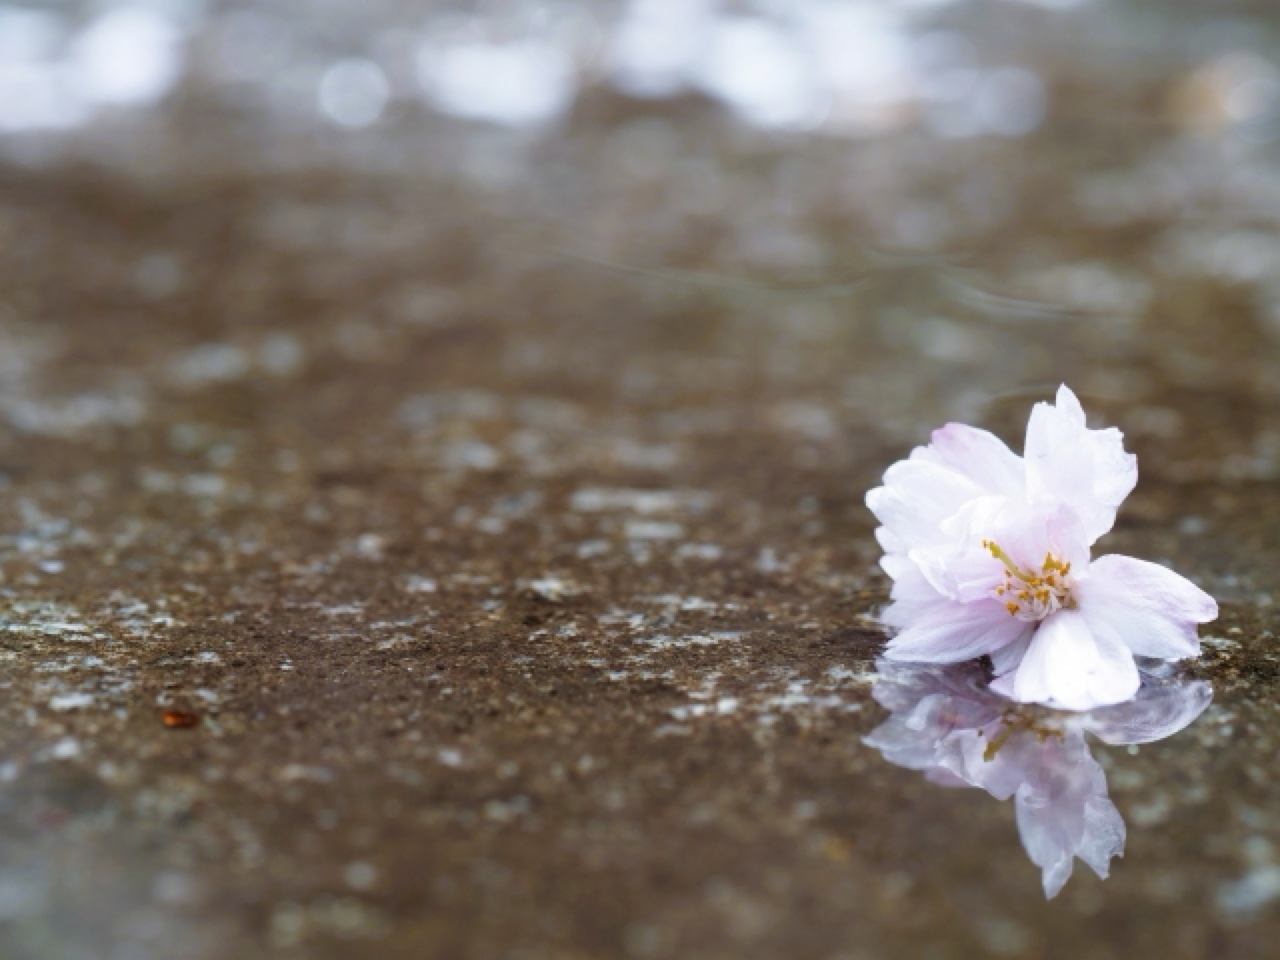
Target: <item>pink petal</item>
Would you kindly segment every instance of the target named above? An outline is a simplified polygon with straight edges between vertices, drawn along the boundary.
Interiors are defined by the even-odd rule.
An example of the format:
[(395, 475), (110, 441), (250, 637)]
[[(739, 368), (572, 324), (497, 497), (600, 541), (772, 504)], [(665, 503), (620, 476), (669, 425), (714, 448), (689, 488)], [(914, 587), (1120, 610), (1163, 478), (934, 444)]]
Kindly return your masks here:
[(892, 603), (880, 613), (880, 621), (891, 628), (904, 629), (925, 618), (939, 615), (952, 604), (951, 600), (934, 589), (911, 561), (898, 557), (884, 557), (881, 562), (888, 573), (892, 569), (895, 582), (891, 592)]
[[(993, 540), (1016, 562), (1026, 569), (1039, 569), (1046, 555), (1051, 554), (1058, 559), (1072, 563), (1075, 568), (1082, 569), (1089, 561), (1089, 545), (1086, 530), (1081, 520), (1071, 507), (1060, 503), (1044, 502), (1033, 505), (1010, 501), (992, 514), (987, 522), (975, 523), (967, 538), (971, 541), (971, 548), (989, 556), (980, 543), (985, 539)], [(988, 501), (975, 501), (982, 505)]]
[(1077, 582), (1074, 590), (1080, 612), (1096, 635), (1107, 634), (1124, 643), (1134, 654), (1168, 660), (1195, 657), (1200, 653), (1196, 624), (1211, 622), (1218, 616), (1218, 607), (1213, 598), (1186, 579), (1160, 565), (1120, 555), (1110, 555), (1099, 558), (1091, 564), (1088, 576)]
[(900, 461), (886, 471), (883, 486), (872, 489), (866, 496), (866, 504), (884, 527), (892, 543), (907, 549), (940, 542), (940, 524), (967, 502), (981, 495), (982, 491), (965, 477), (941, 465), (917, 459)]
[(913, 572), (918, 573), (916, 565), (902, 553), (888, 552), (881, 557), (880, 564), (881, 568), (892, 580), (897, 581), (911, 576)]
[[(1016, 699), (1015, 690), (1016, 672), (1011, 672), (1004, 675), (995, 677), (989, 684), (989, 689), (999, 695), (1011, 700)], [(1010, 645), (1011, 648), (1015, 645)], [(1025, 646), (1023, 650), (1025, 653)]]
[(889, 641), (884, 654), (888, 659), (931, 663), (956, 663), (989, 653), (1016, 641), (1029, 629), (1030, 625), (1011, 617), (1001, 604), (992, 599), (970, 603), (948, 602), (933, 608)]
[[(1028, 630), (1024, 636), (1017, 641), (991, 654), (993, 672), (996, 678), (991, 684), (992, 689), (1004, 696), (1013, 697), (1012, 685), (1013, 675), (1025, 655), (1034, 634), (1034, 630)], [(1003, 681), (1008, 681), (1007, 689)], [(1002, 684), (998, 689), (997, 683)]]
[(1025, 469), (1021, 458), (1012, 452), (1003, 441), (990, 432), (958, 423), (950, 423), (932, 433), (930, 445), (926, 448), (917, 448), (912, 454), (913, 459), (923, 459), (943, 465), (967, 478), (986, 493), (1021, 498), (1025, 493)]
[(874, 532), (875, 538), (886, 554), (905, 553), (909, 546), (885, 526), (880, 526)]
[(1027, 429), (1024, 454), (1027, 472), (1028, 495), (1034, 500), (1056, 500), (1069, 504), (1082, 519), (1091, 544), (1112, 528), (1117, 508), (1137, 483), (1137, 458), (1124, 451), (1122, 433), (1114, 428), (1096, 431), (1086, 428), (1084, 412), (1073, 392), (1064, 385), (1059, 388), (1055, 405), (1038, 403), (1034, 406)]
[(1070, 563), (1077, 569), (1084, 569), (1089, 559), (1088, 543), (1082, 526), (1070, 507), (1059, 504), (1045, 503), (1032, 506), (1014, 498), (982, 497), (969, 502), (941, 525), (946, 540), (942, 544), (910, 550), (909, 556), (937, 591), (964, 602), (990, 597), (997, 586), (1003, 582), (1006, 568), (984, 545), (984, 541), (993, 540), (1023, 569), (1039, 569), (1047, 553)]
[(1042, 621), (1016, 673), (1013, 685), (1015, 700), (1039, 703), (1060, 709), (1081, 710), (1122, 702), (1132, 697), (1139, 688), (1140, 679), (1129, 649), (1113, 637), (1093, 634), (1081, 613), (1073, 610), (1063, 610)]
[(968, 602), (992, 597), (995, 587), (1002, 582), (1004, 567), (987, 552), (963, 548), (952, 544), (911, 550), (908, 557), (936, 592), (960, 602)]

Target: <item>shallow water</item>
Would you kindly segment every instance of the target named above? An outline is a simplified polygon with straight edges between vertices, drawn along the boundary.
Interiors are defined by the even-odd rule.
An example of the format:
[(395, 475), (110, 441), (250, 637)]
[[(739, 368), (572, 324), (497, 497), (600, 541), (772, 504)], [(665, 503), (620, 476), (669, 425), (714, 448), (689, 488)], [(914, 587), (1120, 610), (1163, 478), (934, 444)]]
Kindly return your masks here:
[[(0, 77), (56, 96), (0, 96), (0, 591), (0, 944), (5, 958), (439, 957), (1264, 958), (1280, 936), (1280, 796), (1274, 787), (1280, 534), (1280, 92), (1275, 13), (1260, 3), (925, 3), (719, 7), (688, 4), (521, 6), (280, 3), (235, 10), (212, 5), (137, 7), (121, 22), (70, 5), (0, 29), (22, 69)], [(989, 427), (1018, 449), (1028, 408), (1064, 381), (1139, 454), (1140, 482), (1100, 549), (1170, 564), (1220, 600), (1201, 660), (1154, 683), (1213, 697), (1186, 729), (1159, 742), (1083, 739), (1128, 836), (1105, 881), (1082, 864), (1052, 901), (1020, 838), (1014, 799), (936, 786), (865, 740), (888, 721), (874, 612), (888, 596), (862, 495), (891, 463), (950, 419)]]

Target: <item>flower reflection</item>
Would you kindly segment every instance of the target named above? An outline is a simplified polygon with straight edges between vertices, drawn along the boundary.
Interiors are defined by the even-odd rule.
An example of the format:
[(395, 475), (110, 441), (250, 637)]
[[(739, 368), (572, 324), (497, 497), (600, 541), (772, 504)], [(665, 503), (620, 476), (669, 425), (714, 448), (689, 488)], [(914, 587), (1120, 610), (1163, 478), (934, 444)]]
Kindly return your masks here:
[(1137, 744), (1158, 741), (1183, 730), (1203, 712), (1213, 696), (1208, 682), (1144, 674), (1139, 691), (1131, 701), (1082, 713), (1065, 713), (1009, 700), (990, 690), (984, 668), (978, 661), (946, 667), (880, 660), (873, 695), (892, 715), (864, 740), (892, 763), (923, 772), (927, 779), (944, 786), (982, 788), (998, 800), (1014, 799), (1019, 834), (1030, 859), (1041, 868), (1045, 895), (1054, 898), (1070, 876), (1077, 856), (1105, 879), (1111, 858), (1123, 853), (1126, 831), (1124, 822), (1108, 795), (1105, 773), (1091, 755), (1085, 732), (1108, 744)]

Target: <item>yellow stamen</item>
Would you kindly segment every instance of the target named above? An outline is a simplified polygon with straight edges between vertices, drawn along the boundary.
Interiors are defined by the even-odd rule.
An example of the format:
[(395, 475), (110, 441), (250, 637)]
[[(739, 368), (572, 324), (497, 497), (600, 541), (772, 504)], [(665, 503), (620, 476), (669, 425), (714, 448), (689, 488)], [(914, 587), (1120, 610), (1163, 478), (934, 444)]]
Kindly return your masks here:
[(997, 737), (989, 742), (984, 751), (983, 758), (985, 762), (992, 762), (1003, 745), (1015, 731), (1014, 726), (1006, 726), (1000, 732)]
[(1012, 574), (1025, 582), (1029, 582), (1034, 579), (1034, 575), (1021, 570), (1017, 565), (999, 545), (990, 540), (983, 540), (983, 546), (991, 553), (994, 558), (999, 559)]
[(981, 545), (1005, 567), (1004, 583), (994, 587), (995, 596), (1003, 599), (1004, 604), (1011, 615), (1042, 619), (1057, 609), (1074, 607), (1068, 579), (1072, 565), (1055, 557), (1051, 552), (1047, 553), (1039, 571), (1035, 572), (1024, 570), (995, 541), (983, 540)]
[(1000, 725), (989, 740), (984, 750), (983, 757), (985, 762), (992, 762), (1005, 744), (1017, 733), (1028, 733), (1034, 735), (1039, 743), (1043, 743), (1051, 738), (1064, 739), (1063, 731), (1051, 723), (1041, 712), (1031, 708), (1013, 708), (1004, 711), (999, 721)]

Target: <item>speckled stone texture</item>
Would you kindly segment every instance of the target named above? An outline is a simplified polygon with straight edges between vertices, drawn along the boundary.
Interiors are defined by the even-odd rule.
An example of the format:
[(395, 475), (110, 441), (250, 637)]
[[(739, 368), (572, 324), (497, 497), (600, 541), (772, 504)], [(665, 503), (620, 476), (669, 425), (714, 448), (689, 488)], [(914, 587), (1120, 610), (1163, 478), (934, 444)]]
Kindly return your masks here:
[[(10, 144), (0, 183), (0, 949), (6, 960), (784, 958), (791, 960), (964, 960), (968, 958), (1264, 960), (1280, 941), (1280, 794), (1276, 785), (1280, 484), (1280, 169), (1274, 151), (1216, 122), (1195, 72), (1218, 48), (1152, 52), (1151, 30), (1198, 38), (1196, 22), (1129, 2), (1063, 36), (1028, 9), (1001, 17), (968, 4), (948, 15), (988, 48), (1004, 43), (1044, 71), (1054, 108), (1032, 135), (946, 140), (914, 124), (862, 139), (752, 131), (698, 96), (645, 103), (590, 86), (550, 134), (469, 126), (405, 108), (372, 134), (252, 125), (193, 81), (163, 109), (46, 144)], [(860, 742), (886, 715), (870, 697), (887, 588), (862, 496), (887, 466), (948, 419), (990, 427), (1019, 449), (1028, 406), (1068, 381), (1094, 416), (1124, 429), (1142, 476), (1103, 549), (1168, 563), (1218, 597), (1223, 611), (1192, 674), (1213, 684), (1214, 705), (1181, 735), (1144, 747), (1094, 747), (1130, 835), (1106, 882), (1081, 869), (1050, 903), (1019, 843), (1011, 804), (930, 784)]]

